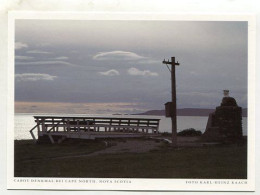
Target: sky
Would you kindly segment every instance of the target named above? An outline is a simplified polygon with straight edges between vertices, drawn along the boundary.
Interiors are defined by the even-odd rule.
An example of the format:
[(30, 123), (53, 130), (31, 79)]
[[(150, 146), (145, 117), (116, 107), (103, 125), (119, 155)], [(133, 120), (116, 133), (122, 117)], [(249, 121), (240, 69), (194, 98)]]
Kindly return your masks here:
[[(247, 47), (248, 43), (247, 36), (247, 22), (217, 21), (109, 21), (97, 20), (93, 21), (87, 20), (16, 20), (15, 25), (15, 99), (18, 112), (39, 112), (49, 107), (52, 112), (58, 111), (62, 112), (111, 113), (136, 113), (156, 109), (164, 109), (164, 103), (171, 101), (171, 79), (169, 69), (161, 62), (165, 59), (170, 59), (173, 55), (181, 65), (176, 67), (177, 108), (214, 108), (220, 105), (224, 89), (230, 89), (230, 95), (236, 99), (239, 106), (247, 107)], [(74, 104), (77, 109), (72, 110)], [(57, 108), (70, 108), (70, 110)]]

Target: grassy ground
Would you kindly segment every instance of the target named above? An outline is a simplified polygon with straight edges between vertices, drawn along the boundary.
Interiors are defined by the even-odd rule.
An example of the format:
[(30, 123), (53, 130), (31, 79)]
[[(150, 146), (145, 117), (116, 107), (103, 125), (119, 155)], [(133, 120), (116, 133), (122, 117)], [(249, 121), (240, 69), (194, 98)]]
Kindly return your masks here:
[[(246, 144), (242, 145), (224, 145), (203, 147), (191, 148), (185, 148), (173, 149), (165, 145), (146, 153), (129, 153), (107, 154), (87, 156), (87, 154), (97, 151), (103, 150), (105, 147), (104, 143), (97, 141), (84, 141), (70, 143), (70, 140), (59, 145), (43, 144), (36, 145), (29, 141), (15, 141), (15, 177), (95, 177), (116, 178), (195, 178), (234, 179), (245, 179), (247, 176), (247, 153)], [(58, 157), (76, 155), (83, 155), (82, 157), (54, 158)]]

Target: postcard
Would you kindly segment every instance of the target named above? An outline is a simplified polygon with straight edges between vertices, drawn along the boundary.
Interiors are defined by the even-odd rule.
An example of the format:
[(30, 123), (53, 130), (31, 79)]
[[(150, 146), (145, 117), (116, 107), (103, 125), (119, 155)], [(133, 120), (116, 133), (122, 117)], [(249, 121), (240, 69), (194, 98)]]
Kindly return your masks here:
[(248, 15), (191, 15), (123, 13), (96, 13), (10, 12), (8, 19), (8, 69), (9, 92), (8, 115), (8, 189), (89, 190), (189, 191), (254, 191), (255, 183), (254, 145), (255, 129), (254, 109), (255, 105), (254, 99), (255, 17)]

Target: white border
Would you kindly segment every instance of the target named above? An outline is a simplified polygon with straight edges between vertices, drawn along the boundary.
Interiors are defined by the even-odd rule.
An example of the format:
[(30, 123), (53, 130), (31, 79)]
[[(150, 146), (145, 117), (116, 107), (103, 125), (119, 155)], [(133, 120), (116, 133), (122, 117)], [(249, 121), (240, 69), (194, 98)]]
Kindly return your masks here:
[[(148, 191), (152, 190), (159, 191), (241, 191), (254, 191), (255, 187), (255, 128), (255, 34), (255, 17), (252, 15), (202, 15), (186, 14), (158, 13), (154, 14), (150, 13), (120, 13), (98, 12), (87, 13), (73, 12), (32, 12), (9, 12), (8, 19), (8, 106), (8, 122), (7, 143), (7, 181), (8, 189), (50, 189), (73, 190), (144, 190)], [(13, 178), (14, 173), (13, 169), (14, 165), (14, 148), (13, 141), (14, 133), (13, 129), (14, 123), (14, 23), (15, 19), (36, 19), (87, 20), (154, 20), (161, 21), (165, 20), (182, 21), (248, 21), (248, 103), (248, 128), (248, 153), (248, 180), (229, 180), (225, 179), (221, 180), (213, 179), (106, 179), (102, 178), (88, 179), (73, 179), (63, 178), (63, 182), (56, 182), (56, 180), (61, 180), (62, 178)], [(91, 180), (96, 183), (79, 183), (80, 180)], [(214, 184), (219, 181), (225, 181), (230, 184)], [(231, 184), (236, 181), (246, 182), (246, 184)], [(69, 180), (75, 180), (78, 182), (68, 185)], [(117, 181), (126, 181), (131, 183), (114, 183)], [(37, 181), (37, 179), (50, 181), (45, 182)], [(197, 184), (190, 184), (191, 181), (198, 182)], [(17, 179), (24, 179), (24, 181), (19, 182)], [(108, 183), (99, 182), (106, 180)]]

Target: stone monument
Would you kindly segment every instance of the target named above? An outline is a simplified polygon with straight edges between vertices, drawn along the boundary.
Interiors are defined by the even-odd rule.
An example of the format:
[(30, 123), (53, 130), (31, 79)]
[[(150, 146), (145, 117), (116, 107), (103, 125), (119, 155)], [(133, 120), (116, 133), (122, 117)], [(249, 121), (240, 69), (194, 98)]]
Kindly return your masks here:
[(207, 124), (206, 129), (202, 137), (204, 141), (217, 141), (230, 142), (228, 141), (234, 142), (240, 140), (242, 137), (242, 108), (238, 106), (236, 101), (233, 97), (229, 97), (229, 90), (224, 90), (224, 96), (223, 98), (220, 106), (216, 107), (216, 110), (212, 113), (209, 116)]

